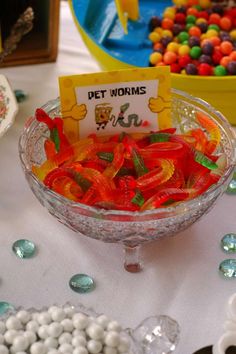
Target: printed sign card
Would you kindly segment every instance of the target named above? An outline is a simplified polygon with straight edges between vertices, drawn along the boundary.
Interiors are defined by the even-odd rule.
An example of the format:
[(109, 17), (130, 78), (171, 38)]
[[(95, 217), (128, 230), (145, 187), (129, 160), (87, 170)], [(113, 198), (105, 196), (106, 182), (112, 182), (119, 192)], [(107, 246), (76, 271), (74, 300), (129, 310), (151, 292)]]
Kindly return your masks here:
[(138, 132), (153, 131), (159, 129), (164, 129), (171, 126), (170, 109), (171, 104), (170, 89), (170, 74), (169, 67), (142, 68), (87, 74), (68, 76), (59, 78), (59, 82), (61, 103), (61, 110), (64, 121), (65, 132), (70, 141), (73, 142), (92, 133), (107, 135), (122, 132)]

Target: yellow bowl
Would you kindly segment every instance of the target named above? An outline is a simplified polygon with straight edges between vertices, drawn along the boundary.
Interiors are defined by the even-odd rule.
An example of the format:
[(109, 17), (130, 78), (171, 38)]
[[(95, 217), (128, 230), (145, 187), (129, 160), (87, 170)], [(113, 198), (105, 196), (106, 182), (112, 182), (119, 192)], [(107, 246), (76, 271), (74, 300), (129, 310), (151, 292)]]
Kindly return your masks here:
[[(209, 76), (194, 76), (179, 74), (171, 74), (172, 87), (189, 93), (196, 97), (199, 97), (212, 105), (226, 117), (231, 124), (236, 125), (236, 76), (213, 77)], [(134, 67), (134, 66), (119, 60), (113, 56), (104, 48), (96, 43), (93, 38), (83, 27), (79, 22), (73, 7), (73, 1), (70, 0), (70, 5), (73, 17), (78, 30), (80, 33), (85, 44), (90, 52), (98, 62), (102, 70), (108, 71), (113, 70), (125, 69)], [(116, 51), (120, 51), (118, 47)]]

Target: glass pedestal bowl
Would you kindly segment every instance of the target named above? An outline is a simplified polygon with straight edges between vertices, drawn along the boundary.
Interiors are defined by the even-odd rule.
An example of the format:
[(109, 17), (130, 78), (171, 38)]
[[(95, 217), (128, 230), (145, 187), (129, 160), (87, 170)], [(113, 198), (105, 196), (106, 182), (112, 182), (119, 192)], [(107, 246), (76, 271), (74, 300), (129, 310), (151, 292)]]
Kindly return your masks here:
[[(126, 270), (130, 272), (137, 272), (141, 270), (141, 264), (139, 256), (139, 248), (144, 243), (162, 239), (163, 237), (172, 236), (186, 229), (209, 211), (226, 189), (234, 171), (235, 163), (235, 138), (234, 133), (229, 123), (222, 115), (206, 102), (180, 91), (172, 90), (172, 102), (171, 113), (173, 126), (177, 128), (177, 132), (182, 132), (199, 127), (195, 117), (195, 111), (199, 110), (208, 115), (219, 127), (221, 134), (221, 140), (217, 150), (217, 154), (225, 153), (227, 157), (227, 166), (223, 175), (218, 182), (201, 195), (191, 200), (185, 201), (175, 205), (141, 212), (134, 212), (98, 209), (69, 200), (47, 188), (31, 171), (32, 165), (40, 165), (45, 159), (44, 142), (49, 133), (45, 124), (38, 122), (33, 116), (27, 121), (19, 142), (19, 154), (24, 173), (31, 189), (42, 205), (46, 207), (51, 214), (68, 227), (78, 233), (79, 238), (83, 235), (106, 242), (124, 244), (125, 256), (124, 265)], [(60, 114), (60, 100), (56, 99), (45, 104), (42, 108), (52, 117)]]

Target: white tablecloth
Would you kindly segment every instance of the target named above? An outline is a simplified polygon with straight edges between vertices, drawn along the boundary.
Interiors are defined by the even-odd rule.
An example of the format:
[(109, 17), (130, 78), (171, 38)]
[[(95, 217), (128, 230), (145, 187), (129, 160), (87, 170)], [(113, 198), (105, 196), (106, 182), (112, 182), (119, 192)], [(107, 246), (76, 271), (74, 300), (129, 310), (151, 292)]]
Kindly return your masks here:
[[(40, 307), (54, 303), (63, 304), (68, 301), (74, 304), (81, 303), (118, 320), (125, 327), (135, 327), (146, 317), (156, 314), (166, 314), (177, 320), (181, 327), (181, 337), (176, 354), (189, 354), (202, 347), (215, 343), (223, 332), (222, 324), (226, 317), (225, 309), (228, 298), (236, 289), (236, 280), (224, 280), (218, 273), (219, 262), (229, 257), (220, 248), (220, 241), (225, 233), (236, 232), (235, 211), (236, 197), (225, 195), (220, 199), (214, 209), (186, 231), (173, 238), (169, 238), (142, 247), (142, 256), (145, 266), (140, 274), (131, 274), (123, 270), (123, 251), (121, 246), (96, 241), (75, 233), (61, 224), (43, 208), (31, 191), (23, 175), (18, 156), (18, 140), (25, 121), (34, 111), (48, 100), (58, 97), (58, 76), (99, 71), (99, 67), (87, 51), (76, 29), (67, 2), (62, 3), (59, 49), (58, 60), (54, 63), (0, 69), (0, 73), (7, 75), (13, 89), (22, 89), (29, 93), (29, 99), (20, 104), (20, 108), (14, 124), (0, 140), (0, 301), (8, 301), (16, 306), (31, 307)], [(91, 293), (81, 295), (72, 291), (68, 284), (70, 277), (77, 273), (86, 273), (92, 276), (96, 282), (96, 289)], [(36, 243), (38, 251), (34, 258), (26, 260), (18, 259), (11, 249), (13, 241), (22, 238), (30, 239)]]

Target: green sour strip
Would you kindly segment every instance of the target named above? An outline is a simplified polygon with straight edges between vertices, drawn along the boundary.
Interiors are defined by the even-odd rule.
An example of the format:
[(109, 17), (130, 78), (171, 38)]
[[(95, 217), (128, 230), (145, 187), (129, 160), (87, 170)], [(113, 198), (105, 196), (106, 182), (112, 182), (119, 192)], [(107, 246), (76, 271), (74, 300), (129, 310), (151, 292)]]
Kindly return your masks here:
[(110, 162), (112, 162), (114, 157), (114, 154), (111, 152), (98, 152), (97, 155), (100, 159)]
[(79, 186), (80, 186), (84, 193), (85, 192), (92, 186), (90, 185), (92, 185), (90, 181), (85, 178), (78, 172), (72, 171), (73, 173), (74, 179)]
[(138, 205), (140, 207), (144, 204), (144, 200), (145, 201), (143, 196), (140, 191), (137, 191), (135, 195), (131, 200), (132, 203)]
[(59, 137), (58, 130), (57, 128), (53, 128), (50, 133), (50, 137), (53, 142), (54, 142), (57, 153), (60, 149), (60, 139)]
[(214, 170), (218, 168), (218, 165), (202, 153), (199, 151), (195, 150), (194, 153), (194, 158), (196, 162), (197, 162), (203, 166), (211, 170)]
[(169, 133), (154, 133), (150, 135), (149, 139), (150, 143), (163, 142), (169, 141), (170, 135)]
[(134, 147), (132, 150), (133, 163), (134, 163), (135, 170), (138, 176), (139, 177), (147, 173), (148, 171), (147, 167), (145, 165), (142, 157)]

